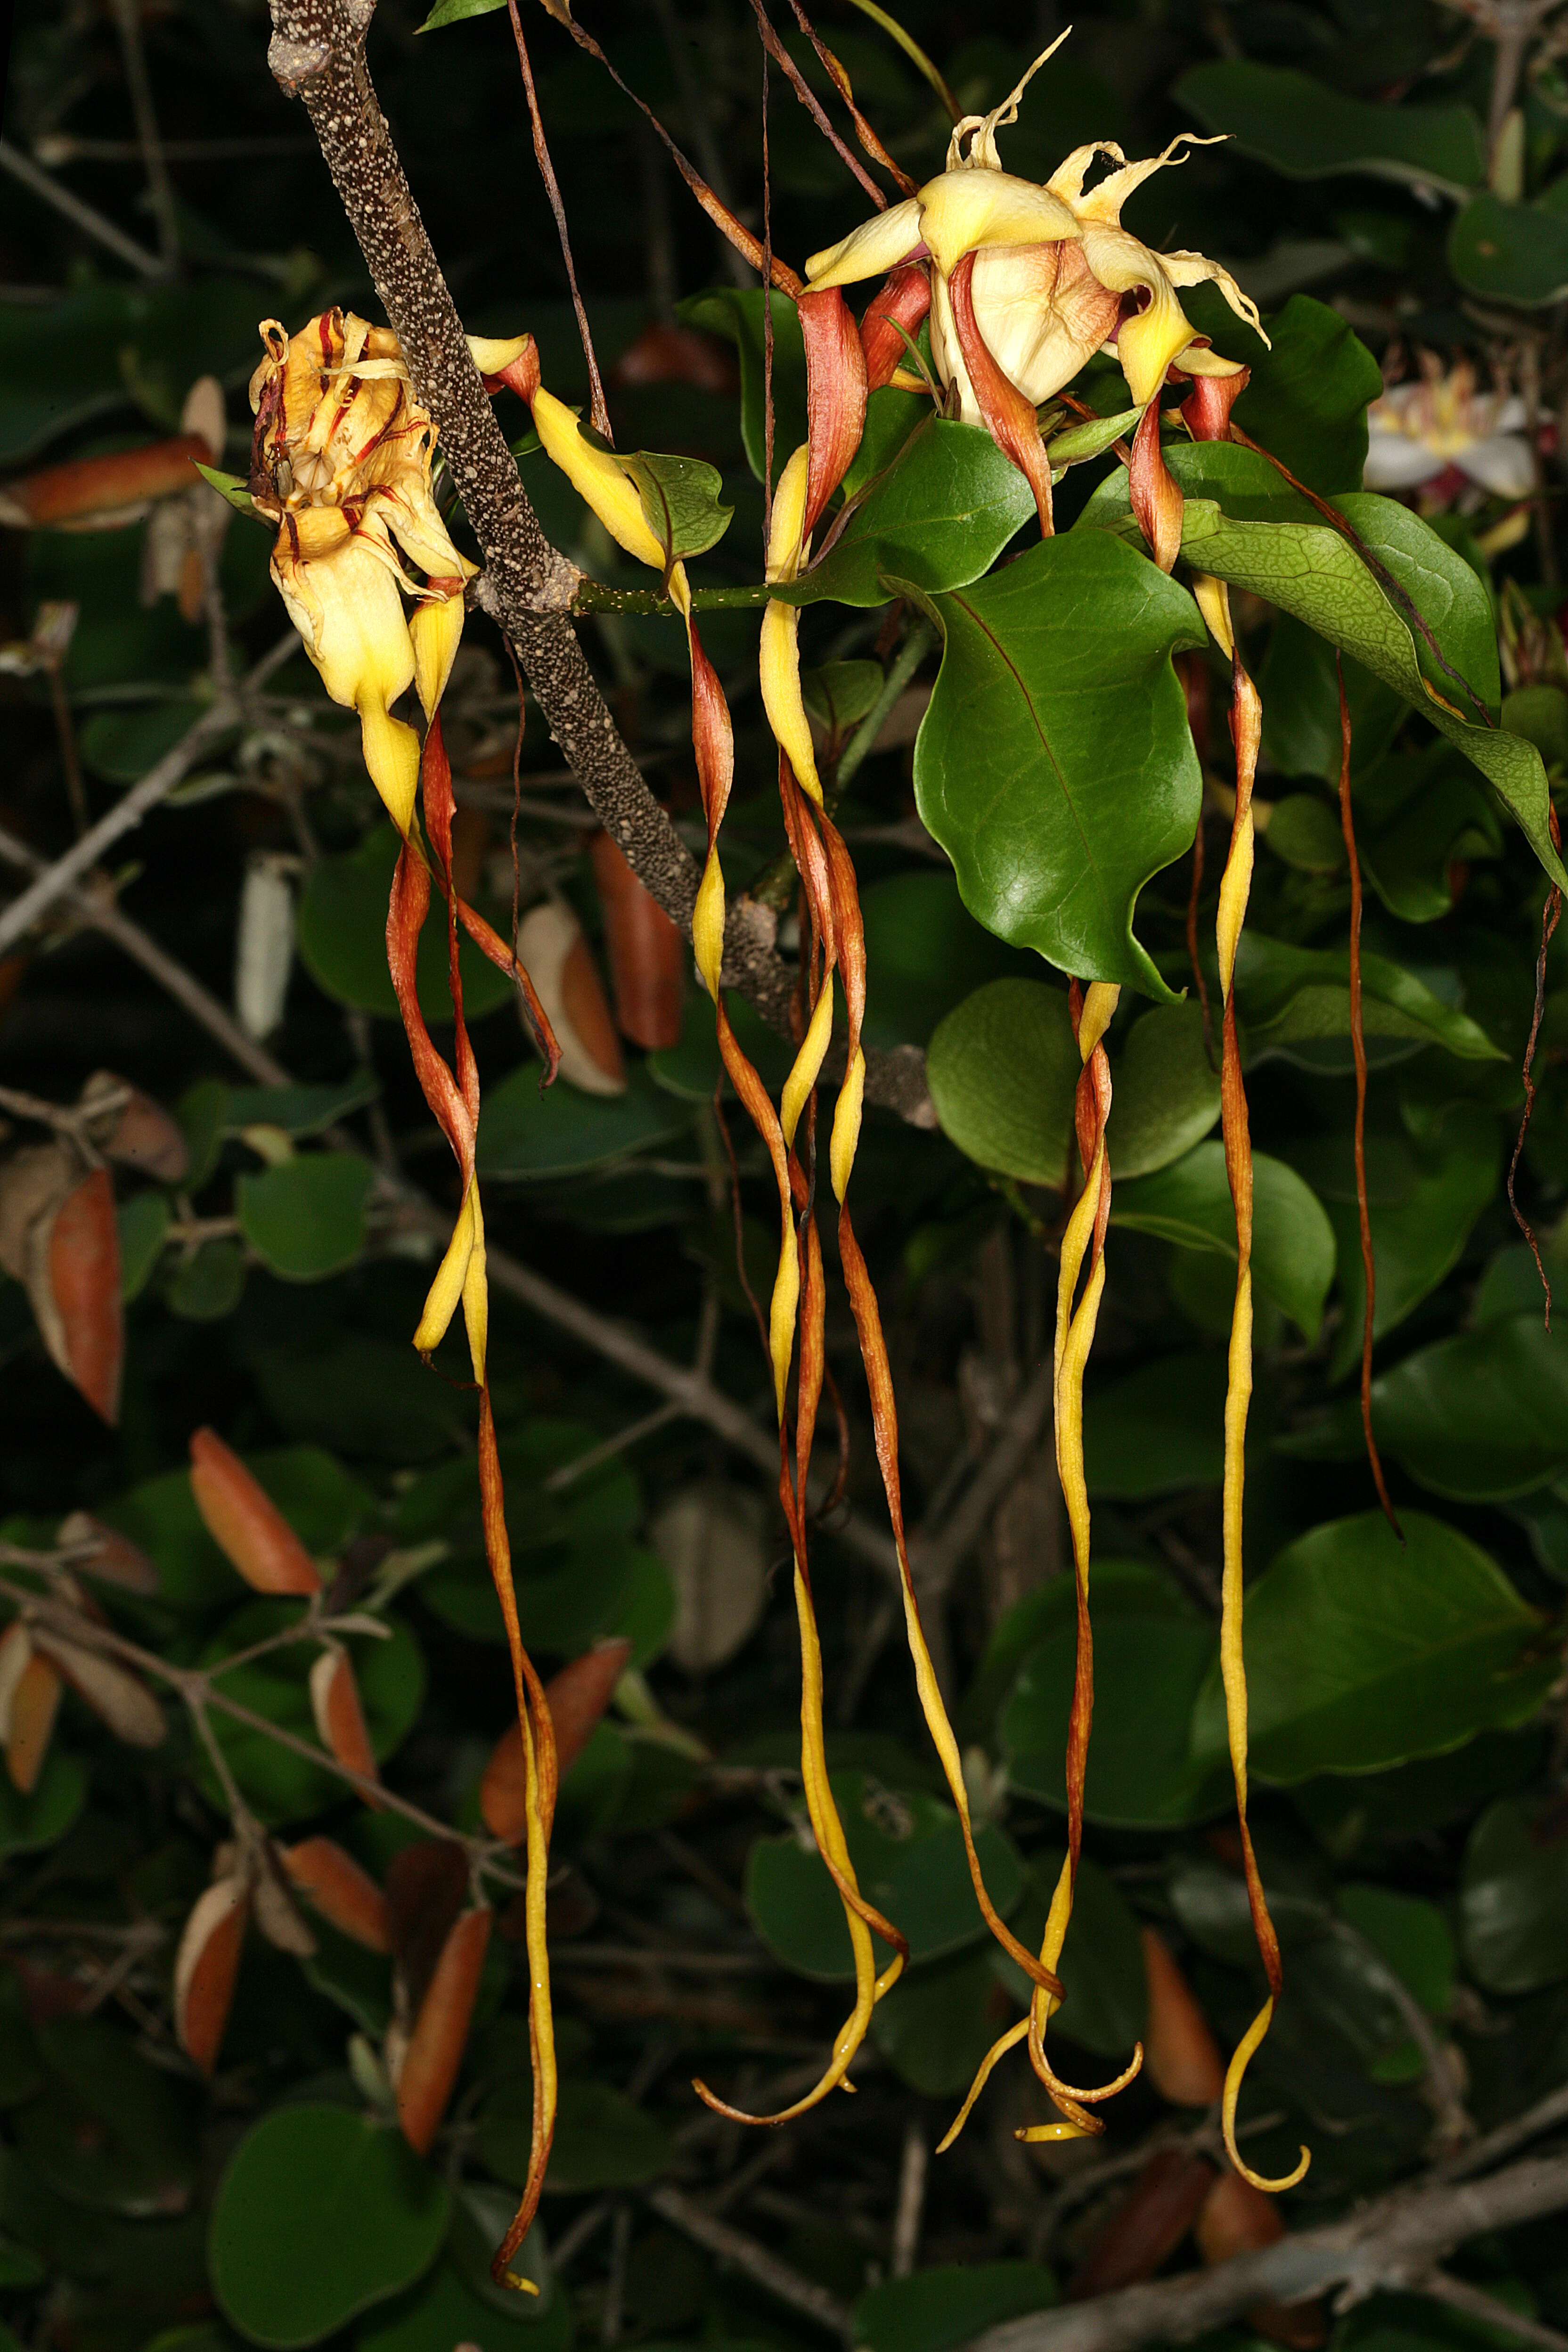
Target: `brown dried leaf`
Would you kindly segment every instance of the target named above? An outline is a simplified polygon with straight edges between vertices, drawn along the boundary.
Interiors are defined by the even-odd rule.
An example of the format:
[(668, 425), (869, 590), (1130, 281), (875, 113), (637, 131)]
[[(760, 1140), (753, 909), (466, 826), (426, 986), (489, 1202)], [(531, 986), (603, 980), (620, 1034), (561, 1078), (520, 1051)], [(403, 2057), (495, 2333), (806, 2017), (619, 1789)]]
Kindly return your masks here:
[(86, 1116), (94, 1144), (108, 1156), (165, 1183), (179, 1183), (189, 1171), (189, 1149), (184, 1134), (171, 1114), (151, 1097), (108, 1070), (99, 1070), (88, 1077), (78, 1108)]
[(29, 1254), (33, 1264), (28, 1290), (47, 1344), (51, 1337), (38, 1301), (46, 1286), (58, 1320), (60, 1349), (55, 1360), (100, 1416), (111, 1427), (118, 1422), (123, 1360), (123, 1322), (121, 1259), (112, 1182), (106, 1169), (92, 1170), (71, 1188), (58, 1206), (46, 1233), (35, 1224)]
[(316, 1938), (300, 1912), (284, 1875), (280, 1858), (269, 1843), (263, 1843), (257, 1856), (253, 1892), (256, 1924), (268, 1943), (300, 1958), (312, 1958), (318, 1948)]
[[(563, 1775), (583, 1750), (606, 1708), (630, 1654), (630, 1642), (619, 1638), (604, 1642), (561, 1670), (546, 1684), (544, 1692), (555, 1733), (558, 1769)], [(520, 1845), (527, 1836), (526, 1784), (521, 1730), (514, 1722), (498, 1741), (481, 1781), (479, 1798), (481, 1815), (493, 1835)]]
[(280, 1851), (279, 1860), (291, 1883), (332, 1927), (377, 1952), (389, 1952), (391, 1944), (386, 1899), (373, 1879), (338, 1843), (324, 1836), (314, 1836)]
[(213, 2072), (232, 2002), (249, 1908), (250, 1887), (247, 1876), (236, 1872), (217, 1879), (204, 1892), (188, 1917), (176, 1957), (174, 1974), (174, 2025), (179, 2042), (205, 2075)]
[(61, 1694), (61, 1678), (53, 1664), (37, 1652), (26, 1626), (16, 1620), (0, 1639), (0, 1739), (4, 1745), (7, 1773), (14, 1786), (23, 1794), (30, 1793), (37, 1783), (47, 1749)]
[(468, 1887), (468, 1862), (463, 1847), (452, 1839), (417, 1841), (400, 1850), (388, 1864), (385, 1880), (385, 1901), (389, 1938), (395, 1959), (395, 1991), (400, 2015), (411, 2019), (416, 2015), (451, 1926), (462, 1909)]
[(763, 1511), (755, 1496), (719, 1481), (704, 1481), (684, 1489), (665, 1505), (650, 1527), (649, 1538), (671, 1574), (678, 1607), (668, 1643), (669, 1653), (689, 1674), (702, 1674), (726, 1662), (749, 1639), (766, 1606), (768, 1559)]
[(73, 1571), (101, 1579), (138, 1594), (152, 1595), (160, 1590), (160, 1570), (149, 1556), (123, 1534), (79, 1509), (69, 1514), (61, 1523), (56, 1538), (58, 1547), (79, 1554), (71, 1562)]
[(563, 903), (544, 899), (525, 914), (518, 934), (518, 956), (531, 976), (540, 1002), (561, 1050), (560, 1074), (573, 1087), (604, 1097), (624, 1093), (626, 1080), (620, 1042), (590, 950), (575, 914)]
[(39, 1629), (34, 1633), (35, 1646), (51, 1660), (68, 1685), (124, 1743), (148, 1749), (161, 1745), (167, 1732), (164, 1718), (154, 1696), (137, 1674), (112, 1660), (68, 1640), (50, 1630)]
[(192, 1434), (190, 1476), (193, 1494), (206, 1528), (239, 1573), (257, 1590), (270, 1594), (310, 1594), (319, 1591), (321, 1580), (313, 1560), (281, 1513), (238, 1457), (209, 1427)]
[(377, 1777), (377, 1765), (367, 1729), (352, 1660), (347, 1651), (335, 1643), (326, 1646), (311, 1666), (308, 1684), (317, 1732), (322, 1743), (342, 1765), (373, 1780)]

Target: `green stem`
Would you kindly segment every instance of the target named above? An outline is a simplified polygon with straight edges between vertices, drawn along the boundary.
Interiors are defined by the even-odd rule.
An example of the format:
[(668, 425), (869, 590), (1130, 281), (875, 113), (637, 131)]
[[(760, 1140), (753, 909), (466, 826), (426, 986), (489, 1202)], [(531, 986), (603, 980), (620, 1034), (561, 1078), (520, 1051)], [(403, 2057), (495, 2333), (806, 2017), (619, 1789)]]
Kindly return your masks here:
[[(571, 607), (577, 614), (596, 613), (631, 615), (639, 614), (675, 615), (676, 606), (658, 591), (613, 587), (584, 578), (579, 584)], [(732, 609), (761, 609), (773, 593), (766, 583), (747, 584), (726, 588), (697, 589), (691, 595), (695, 610)]]
[(935, 641), (935, 631), (925, 619), (913, 618), (900, 651), (887, 673), (881, 691), (838, 760), (835, 778), (837, 793), (842, 794), (860, 765), (870, 753), (893, 707), (912, 678), (915, 671)]

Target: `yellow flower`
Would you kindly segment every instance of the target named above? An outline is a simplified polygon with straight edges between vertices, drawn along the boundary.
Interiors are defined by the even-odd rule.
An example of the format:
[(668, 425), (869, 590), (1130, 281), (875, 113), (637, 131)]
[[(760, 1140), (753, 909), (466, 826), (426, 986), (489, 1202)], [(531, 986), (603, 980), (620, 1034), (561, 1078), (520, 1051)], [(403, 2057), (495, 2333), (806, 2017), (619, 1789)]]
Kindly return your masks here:
[[(807, 260), (805, 276), (814, 290), (849, 284), (912, 260), (930, 259), (931, 285), (931, 342), (933, 363), (943, 384), (955, 390), (962, 416), (973, 423), (985, 422), (961, 346), (949, 281), (971, 254), (971, 297), (978, 332), (1005, 377), (1035, 406), (1062, 389), (1098, 349), (1115, 352), (1139, 407), (1153, 397), (1173, 361), (1187, 373), (1235, 375), (1240, 365), (1213, 354), (1182, 311), (1177, 289), (1215, 282), (1235, 314), (1261, 332), (1257, 309), (1223, 268), (1194, 253), (1157, 254), (1120, 226), (1121, 206), (1145, 180), (1175, 160), (1183, 144), (1207, 143), (1183, 133), (1158, 157), (1130, 163), (1115, 142), (1099, 142), (1076, 149), (1043, 187), (1005, 172), (998, 154), (996, 131), (1016, 121), (1022, 90), (1059, 43), (1044, 52), (1000, 107), (956, 124), (944, 171), (910, 197)], [(1118, 166), (1085, 194), (1084, 178), (1100, 156)]]
[(249, 385), (256, 426), (250, 489), (259, 509), (279, 525), (270, 571), (290, 616), (332, 699), (359, 712), (367, 768), (401, 833), (407, 834), (416, 789), (419, 751), (415, 731), (391, 716), (391, 705), (414, 683), (428, 717), (440, 699), (462, 630), (464, 582), (476, 569), (454, 547), (431, 492), (430, 478), (436, 427), (414, 394), (395, 335), (333, 309), (290, 338), (275, 320), (260, 327), (267, 352)]

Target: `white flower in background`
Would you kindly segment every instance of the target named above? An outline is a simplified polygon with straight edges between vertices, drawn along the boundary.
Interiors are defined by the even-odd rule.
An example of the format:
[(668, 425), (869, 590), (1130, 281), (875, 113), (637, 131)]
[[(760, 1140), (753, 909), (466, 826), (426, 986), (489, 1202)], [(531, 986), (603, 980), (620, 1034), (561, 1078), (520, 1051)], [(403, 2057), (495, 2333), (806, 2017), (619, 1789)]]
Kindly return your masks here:
[(1523, 401), (1514, 394), (1477, 392), (1473, 369), (1464, 361), (1445, 373), (1434, 354), (1424, 354), (1421, 380), (1394, 385), (1369, 410), (1369, 450), (1363, 480), (1370, 490), (1395, 492), (1424, 488), (1454, 467), (1486, 492), (1512, 501), (1527, 497), (1536, 485), (1533, 452), (1522, 429), (1528, 418)]

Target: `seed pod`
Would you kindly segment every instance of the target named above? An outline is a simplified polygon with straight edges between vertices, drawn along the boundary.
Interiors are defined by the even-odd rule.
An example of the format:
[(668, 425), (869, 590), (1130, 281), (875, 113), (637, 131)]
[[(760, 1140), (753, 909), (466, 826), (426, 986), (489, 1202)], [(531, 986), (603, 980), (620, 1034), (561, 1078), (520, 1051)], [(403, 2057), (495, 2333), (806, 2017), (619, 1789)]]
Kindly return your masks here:
[(242, 886), (237, 927), (234, 976), (234, 1004), (240, 1024), (253, 1039), (268, 1036), (282, 1018), (294, 953), (294, 900), (287, 864), (263, 852), (249, 860)]
[(154, 1696), (139, 1676), (117, 1662), (65, 1639), (48, 1630), (34, 1631), (35, 1647), (50, 1660), (68, 1686), (89, 1706), (121, 1741), (149, 1749), (161, 1745), (167, 1732), (164, 1718)]
[[(601, 1643), (552, 1676), (543, 1690), (555, 1734), (558, 1770), (563, 1775), (583, 1750), (605, 1712), (632, 1650), (629, 1640), (619, 1638)], [(522, 1735), (514, 1722), (497, 1743), (480, 1784), (480, 1812), (492, 1834), (512, 1844), (521, 1843), (527, 1833)]]
[(249, 1876), (236, 1870), (216, 1880), (200, 1896), (186, 1923), (176, 1958), (174, 1976), (174, 2025), (179, 2042), (205, 2075), (211, 2076), (225, 2030), (235, 1989), (250, 1903)]
[(1221, 2097), (1225, 2076), (1224, 2063), (1208, 2023), (1167, 1946), (1153, 1928), (1146, 1926), (1142, 1931), (1148, 1994), (1147, 2021), (1143, 2035), (1145, 2075), (1161, 2095), (1174, 2105), (1207, 2106)]
[(607, 833), (595, 835), (590, 853), (604, 916), (616, 1021), (623, 1035), (647, 1050), (671, 1047), (679, 1041), (686, 978), (687, 950), (680, 932), (633, 872), (618, 845)]
[(0, 1263), (25, 1286), (41, 1338), (54, 1362), (111, 1426), (117, 1418), (123, 1342), (119, 1245), (111, 1183), (101, 1168), (84, 1174), (79, 1154), (60, 1140), (14, 1151), (0, 1169)]
[(561, 1050), (560, 1075), (582, 1091), (603, 1096), (620, 1094), (626, 1087), (626, 1073), (620, 1045), (587, 940), (574, 913), (563, 903), (546, 899), (529, 911), (519, 928), (517, 956), (528, 971)]
[(4, 1743), (7, 1773), (14, 1786), (25, 1796), (36, 1786), (47, 1749), (61, 1694), (61, 1678), (53, 1664), (36, 1651), (26, 1626), (16, 1620), (0, 1638), (0, 1738)]
[(76, 1554), (71, 1564), (74, 1572), (106, 1580), (129, 1591), (148, 1596), (159, 1591), (161, 1574), (153, 1560), (127, 1537), (83, 1511), (73, 1511), (61, 1522), (56, 1537), (58, 1546)]
[[(1194, 2235), (1204, 2263), (1214, 2267), (1240, 2254), (1272, 2245), (1287, 2233), (1278, 2200), (1260, 2191), (1228, 2167), (1215, 2179), (1195, 2221)], [(1286, 2305), (1266, 2301), (1250, 2308), (1245, 2316), (1256, 2331), (1294, 2352), (1313, 2352), (1324, 2340), (1329, 2330), (1321, 2301), (1310, 2301)]]
[(1134, 2183), (1106, 2221), (1068, 2285), (1068, 2299), (1086, 2300), (1154, 2276), (1193, 2225), (1216, 2178), (1214, 2165), (1203, 2157), (1170, 2147), (1156, 2150), (1142, 2168)]
[(335, 1643), (325, 1646), (310, 1668), (309, 1682), (311, 1705), (319, 1738), (342, 1765), (371, 1780), (377, 1778), (377, 1766), (365, 1721), (352, 1660), (346, 1649)]
[(255, 1590), (270, 1594), (311, 1594), (320, 1590), (320, 1574), (297, 1535), (244, 1464), (210, 1428), (202, 1428), (191, 1436), (191, 1486), (200, 1514), (211, 1535), (240, 1574)]
[(318, 1949), (317, 1939), (304, 1918), (287, 1881), (277, 1852), (269, 1841), (263, 1843), (257, 1856), (253, 1884), (253, 1895), (256, 1923), (265, 1939), (276, 1948), (300, 1958), (310, 1958)]
[(386, 1902), (379, 1887), (352, 1857), (331, 1839), (315, 1835), (280, 1851), (279, 1861), (290, 1882), (331, 1926), (375, 1952), (388, 1952), (391, 1947)]
[(494, 1915), (487, 1905), (462, 1913), (453, 1925), (444, 1943), (395, 2078), (399, 2122), (409, 2145), (420, 2155), (427, 2154), (449, 2100), (461, 2064)]

